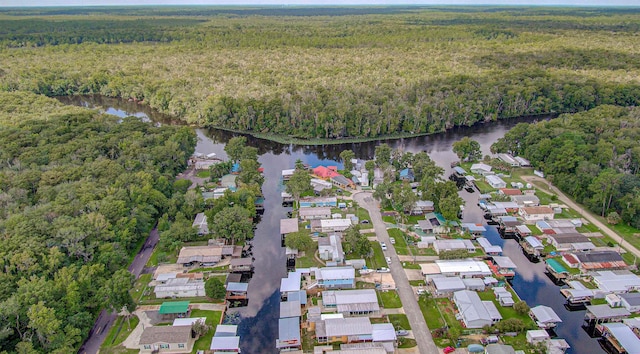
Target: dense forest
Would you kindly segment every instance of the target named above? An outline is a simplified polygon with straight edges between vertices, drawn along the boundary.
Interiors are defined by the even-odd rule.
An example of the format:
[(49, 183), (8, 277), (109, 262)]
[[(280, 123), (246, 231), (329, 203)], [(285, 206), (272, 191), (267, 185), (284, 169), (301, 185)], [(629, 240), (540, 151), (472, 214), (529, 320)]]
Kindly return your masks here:
[(604, 105), (585, 112), (562, 115), (558, 118), (533, 124), (519, 123), (491, 147), (493, 152), (508, 152), (526, 157), (536, 167), (542, 169), (550, 180), (562, 190), (596, 213), (606, 217), (611, 224), (621, 220), (636, 228), (640, 228), (640, 111), (638, 107), (628, 108)]
[(93, 8), (7, 9), (0, 12), (0, 90), (37, 93), (49, 96), (97, 94), (135, 100), (192, 124), (244, 131), (267, 137), (274, 134), (305, 138), (375, 137), (437, 132), (455, 126), (518, 116), (585, 111), (603, 104), (636, 106), (640, 98), (640, 9), (455, 7), (285, 8), (162, 7), (158, 8)]
[(0, 93), (0, 226), (0, 343), (0, 352), (41, 353), (71, 353), (76, 351), (88, 333), (100, 309), (109, 308), (119, 311), (126, 305), (131, 312), (135, 306), (129, 292), (134, 277), (125, 268), (161, 214), (168, 213), (171, 218), (183, 210), (184, 198), (174, 182), (174, 176), (185, 168), (187, 157), (193, 153), (196, 141), (195, 135), (189, 128), (169, 126), (157, 127), (134, 118), (118, 119), (92, 110), (76, 108), (71, 112), (55, 100), (24, 93)]

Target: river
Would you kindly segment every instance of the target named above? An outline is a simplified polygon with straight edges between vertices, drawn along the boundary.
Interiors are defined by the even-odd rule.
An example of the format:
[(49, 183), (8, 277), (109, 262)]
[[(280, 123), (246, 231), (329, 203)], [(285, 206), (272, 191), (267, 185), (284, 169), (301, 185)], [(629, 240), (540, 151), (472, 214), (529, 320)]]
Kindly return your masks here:
[[(248, 286), (249, 305), (238, 310), (241, 317), (239, 328), (242, 350), (246, 353), (276, 353), (275, 342), (278, 334), (279, 300), (279, 280), (286, 275), (285, 254), (280, 242), (279, 221), (291, 209), (282, 207), (280, 193), (283, 189), (281, 181), (281, 170), (292, 168), (298, 159), (313, 166), (320, 164), (338, 164), (339, 153), (350, 148), (360, 159), (372, 159), (377, 145), (386, 141), (392, 148), (400, 148), (404, 151), (416, 153), (425, 150), (437, 164), (445, 169), (445, 177), (451, 172), (450, 162), (459, 160), (452, 150), (452, 143), (466, 136), (480, 142), (483, 155), (490, 154), (490, 146), (518, 122), (530, 122), (540, 118), (529, 117), (500, 121), (453, 129), (448, 132), (421, 137), (356, 143), (310, 146), (281, 144), (248, 136), (248, 145), (257, 147), (259, 151), (259, 161), (264, 168), (265, 181), (263, 187), (265, 199), (265, 212), (257, 226), (254, 241), (255, 272)], [(491, 242), (502, 246), (506, 255), (512, 258), (518, 267), (513, 286), (519, 296), (532, 307), (541, 304), (552, 307), (563, 321), (556, 329), (558, 336), (567, 340), (572, 347), (567, 353), (603, 353), (595, 339), (590, 338), (581, 328), (584, 311), (569, 312), (563, 307), (564, 300), (557, 287), (544, 275), (544, 263), (532, 264), (523, 255), (516, 241), (501, 239), (494, 227), (489, 227), (486, 236)], [(64, 103), (90, 107), (100, 106), (105, 112), (123, 117), (132, 116), (162, 124), (180, 124), (174, 120), (142, 105), (122, 100), (100, 97), (59, 98)], [(225, 159), (224, 144), (237, 134), (215, 129), (196, 129), (198, 140), (196, 151), (205, 154), (213, 152)], [(464, 222), (484, 222), (482, 210), (477, 206), (478, 193), (469, 193), (463, 190), (459, 193), (466, 203)]]

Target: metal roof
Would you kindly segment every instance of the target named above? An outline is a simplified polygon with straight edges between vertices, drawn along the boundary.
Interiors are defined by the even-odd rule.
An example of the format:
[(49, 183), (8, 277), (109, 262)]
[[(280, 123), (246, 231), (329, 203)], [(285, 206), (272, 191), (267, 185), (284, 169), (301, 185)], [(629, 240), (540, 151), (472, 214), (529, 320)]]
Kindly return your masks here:
[(597, 319), (604, 319), (620, 317), (625, 317), (630, 316), (630, 312), (623, 308), (612, 308), (606, 304), (601, 305), (586, 305), (587, 312), (593, 315)]
[(334, 337), (372, 334), (373, 327), (368, 317), (354, 317), (352, 318), (338, 318), (325, 320), (326, 332), (326, 337)]
[(280, 318), (278, 323), (279, 333), (277, 344), (276, 346), (279, 348), (287, 347), (293, 345), (298, 345), (301, 343), (300, 338), (300, 317), (289, 317), (287, 318)]
[(486, 231), (486, 227), (485, 227), (482, 225), (471, 223), (462, 223), (462, 228), (466, 228), (467, 229), (471, 232), (482, 232)]
[(482, 274), (491, 275), (491, 272), (487, 264), (481, 261), (477, 261), (469, 259), (464, 260), (436, 260), (435, 262), (439, 268), (442, 273), (448, 273), (477, 274), (481, 275)]
[(531, 247), (536, 248), (544, 248), (544, 246), (540, 240), (536, 237), (534, 236), (528, 236), (524, 238), (526, 239), (525, 240)]
[(178, 318), (174, 319), (172, 326), (192, 326), (195, 322), (200, 321), (204, 324), (206, 321), (206, 317), (197, 317), (193, 318)]
[(534, 307), (529, 310), (533, 315), (538, 323), (553, 323), (562, 322), (562, 321), (552, 308), (543, 305), (539, 305)]
[(214, 336), (210, 346), (210, 350), (235, 350), (239, 349), (239, 343), (240, 337), (238, 336), (222, 337), (218, 336), (218, 337)]
[(628, 354), (636, 354), (640, 353), (640, 340), (630, 328), (624, 324), (620, 323), (608, 323), (603, 325), (608, 331), (615, 339), (625, 350)]
[(295, 232), (299, 230), (298, 218), (290, 218), (288, 219), (281, 219), (280, 222), (280, 234), (287, 234)]
[(226, 285), (226, 289), (227, 291), (236, 292), (246, 292), (248, 288), (248, 283), (230, 282)]
[(189, 311), (189, 306), (190, 302), (188, 301), (177, 301), (173, 302), (163, 302), (160, 307), (159, 309), (159, 313), (162, 314), (174, 314), (185, 313)]
[(623, 299), (631, 306), (640, 306), (640, 293), (622, 293), (624, 294), (619, 294), (618, 296)]
[(498, 310), (493, 301), (482, 301), (482, 303), (487, 311), (490, 317), (494, 320), (500, 320), (503, 318), (502, 317)]
[(640, 288), (640, 277), (628, 271), (599, 271), (597, 272), (593, 272), (593, 278), (600, 289), (611, 292), (621, 292), (630, 290), (634, 288)]
[(152, 326), (144, 328), (144, 329), (140, 337), (139, 344), (142, 345), (149, 345), (157, 343), (188, 343), (191, 338), (191, 327), (187, 326)]
[(455, 291), (462, 290), (466, 289), (465, 283), (458, 277), (441, 277), (437, 278), (433, 278), (432, 280), (437, 291), (442, 291), (440, 292), (449, 291)]
[(476, 239), (476, 240), (481, 247), (483, 248), (486, 253), (501, 253), (502, 251), (502, 246), (492, 245), (489, 240), (483, 237), (480, 237)]
[(280, 318), (295, 317), (300, 317), (301, 315), (301, 306), (299, 301), (288, 301), (286, 302), (281, 302), (280, 305)]
[(397, 339), (395, 330), (393, 324), (389, 323), (382, 323), (378, 324), (372, 324), (372, 338), (374, 342), (389, 341), (394, 341)]
[(500, 268), (506, 268), (513, 269), (517, 268), (516, 264), (507, 256), (492, 256), (492, 258), (495, 264)]
[(300, 291), (301, 287), (301, 274), (297, 272), (289, 272), (287, 278), (282, 278), (281, 280), (280, 291), (284, 293), (285, 292), (293, 292)]
[(316, 279), (321, 280), (348, 279), (355, 279), (355, 269), (352, 267), (325, 267), (323, 268), (319, 268), (316, 272)]
[(216, 326), (214, 336), (219, 337), (224, 337), (235, 336), (237, 333), (237, 325), (222, 325), (222, 324)]
[(453, 300), (458, 308), (459, 312), (465, 320), (465, 323), (469, 323), (476, 320), (481, 320), (492, 321), (493, 318), (476, 292), (467, 290), (462, 290), (460, 291), (456, 291), (453, 296)]

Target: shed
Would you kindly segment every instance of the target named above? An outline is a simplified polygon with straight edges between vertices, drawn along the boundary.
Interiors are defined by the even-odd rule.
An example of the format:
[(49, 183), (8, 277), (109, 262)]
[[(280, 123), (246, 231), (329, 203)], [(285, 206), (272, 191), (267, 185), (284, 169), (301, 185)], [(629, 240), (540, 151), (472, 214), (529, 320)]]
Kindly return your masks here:
[(543, 305), (539, 305), (534, 307), (530, 309), (529, 314), (534, 321), (540, 328), (547, 329), (555, 327), (558, 323), (562, 321), (552, 308)]

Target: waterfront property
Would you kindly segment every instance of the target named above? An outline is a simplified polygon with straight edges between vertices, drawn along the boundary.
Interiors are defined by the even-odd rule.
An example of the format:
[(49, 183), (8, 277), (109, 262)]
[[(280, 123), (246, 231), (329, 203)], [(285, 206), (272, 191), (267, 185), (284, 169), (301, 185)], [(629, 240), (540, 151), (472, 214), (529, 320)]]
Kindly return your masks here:
[(301, 208), (298, 212), (300, 220), (314, 220), (327, 219), (331, 218), (331, 208), (327, 207), (312, 207), (308, 208)]
[(640, 312), (640, 293), (624, 293), (619, 295), (621, 305), (630, 312), (637, 313), (635, 312)]
[(155, 286), (154, 291), (156, 298), (168, 298), (191, 297), (196, 297), (205, 296), (204, 281), (200, 279), (180, 278), (172, 278), (174, 279), (169, 279), (163, 284), (159, 284)]
[(210, 267), (216, 265), (222, 258), (223, 246), (190, 246), (188, 247), (182, 247), (181, 249), (176, 263), (181, 264), (185, 267)]
[(626, 270), (606, 271), (603, 270), (591, 273), (595, 284), (602, 290), (606, 292), (617, 293), (622, 293), (640, 290), (640, 277), (630, 271)]
[(486, 164), (482, 163), (476, 163), (472, 165), (470, 169), (472, 173), (477, 174), (484, 176), (488, 175), (493, 174), (492, 169), (492, 167)]
[(467, 252), (471, 253), (475, 252), (476, 248), (470, 240), (462, 239), (437, 239), (433, 244), (434, 249), (438, 255), (439, 254), (444, 251), (462, 250), (466, 250)]
[(531, 223), (535, 223), (536, 221), (553, 219), (555, 214), (552, 208), (545, 206), (538, 206), (534, 207), (527, 207), (519, 208), (519, 213), (521, 217), (525, 220), (525, 222)]
[(629, 266), (624, 261), (619, 253), (612, 251), (593, 251), (591, 252), (576, 252), (574, 254), (580, 264), (580, 268), (584, 271), (601, 270), (612, 270), (625, 269)]
[(348, 266), (343, 267), (329, 267), (319, 268), (315, 271), (315, 275), (318, 286), (326, 289), (339, 288), (355, 288), (355, 268)]
[(337, 197), (308, 197), (300, 200), (299, 205), (300, 208), (321, 207), (337, 207)]
[(467, 288), (463, 280), (459, 277), (447, 277), (442, 276), (430, 278), (435, 290), (434, 295), (439, 297), (448, 296), (452, 294), (457, 291), (464, 290)]
[(492, 275), (490, 268), (485, 262), (468, 259), (462, 260), (435, 260), (435, 267), (436, 273), (433, 273), (434, 269), (430, 264), (420, 264), (424, 275), (431, 274), (442, 274), (446, 276), (459, 276), (463, 278), (468, 277), (483, 277)]
[(302, 345), (301, 337), (300, 322), (300, 317), (288, 317), (286, 318), (280, 318), (278, 324), (279, 335), (276, 341), (276, 348), (282, 351), (293, 350), (300, 349)]
[(500, 255), (502, 252), (502, 248), (501, 246), (493, 245), (487, 239), (483, 237), (480, 237), (476, 239), (476, 240), (480, 246), (487, 255)]
[(469, 290), (463, 290), (453, 293), (453, 300), (458, 310), (456, 318), (462, 321), (466, 328), (481, 328), (487, 325), (492, 325), (500, 321), (502, 317), (492, 301), (482, 301), (477, 293)]
[(216, 353), (239, 353), (240, 349), (239, 344), (240, 338), (237, 334), (237, 325), (217, 325), (214, 335), (211, 342), (210, 349)]
[(634, 331), (626, 325), (622, 323), (608, 323), (598, 327), (601, 332), (608, 345), (613, 348), (619, 353), (633, 354), (640, 353), (640, 340)]
[(558, 323), (562, 321), (552, 308), (542, 305), (541, 305), (530, 308), (529, 315), (532, 319), (540, 328), (545, 329), (549, 329), (555, 327)]
[(342, 246), (341, 238), (338, 234), (333, 234), (328, 237), (320, 237), (317, 239), (318, 243), (318, 254), (321, 259), (327, 261), (332, 261), (340, 263), (344, 261), (344, 252)]

